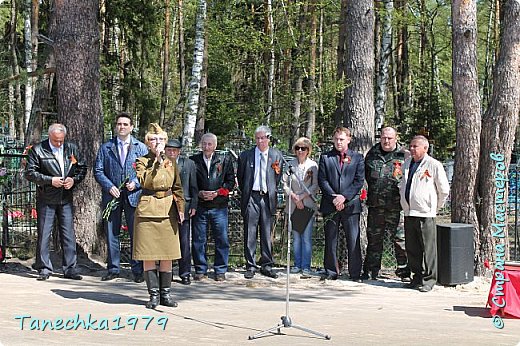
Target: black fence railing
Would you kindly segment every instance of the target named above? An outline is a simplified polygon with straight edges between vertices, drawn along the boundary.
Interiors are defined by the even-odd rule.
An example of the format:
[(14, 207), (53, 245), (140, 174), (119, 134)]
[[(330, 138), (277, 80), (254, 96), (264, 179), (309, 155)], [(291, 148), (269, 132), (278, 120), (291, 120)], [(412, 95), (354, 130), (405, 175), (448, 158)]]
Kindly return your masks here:
[[(1, 251), (0, 260), (11, 257), (29, 257), (35, 253), (37, 235), (36, 224), (36, 218), (35, 185), (27, 181), (23, 176), (23, 146), (13, 141), (8, 143), (0, 141), (0, 197), (2, 234), (0, 247)], [(520, 182), (519, 165), (511, 165), (509, 175), (509, 217), (510, 259), (520, 261), (520, 238), (519, 229), (520, 193), (519, 188)], [(240, 193), (236, 190), (231, 197), (229, 207), (229, 218), (228, 237), (230, 241), (230, 262), (236, 265), (244, 265), (243, 246), (243, 222), (240, 213)], [(276, 216), (273, 237), (273, 252), (277, 263), (285, 264), (285, 254), (287, 235), (286, 216), (283, 210), (284, 206), (283, 194), (280, 193), (279, 206)], [(322, 265), (324, 240), (323, 219), (318, 215), (313, 235), (313, 267)], [(384, 238), (383, 268), (394, 268), (395, 262), (390, 236)], [(130, 258), (130, 242), (127, 233), (123, 229), (121, 239), (122, 263), (128, 263)], [(214, 251), (211, 233), (208, 228), (208, 256), (212, 258)], [(338, 255), (341, 261), (345, 256), (345, 243), (340, 241)], [(450, 212), (449, 204), (442, 210), (440, 216), (447, 218)], [(362, 245), (366, 245), (366, 238), (362, 240)], [(55, 236), (53, 244), (58, 244)], [(232, 153), (239, 153), (238, 149)], [(340, 235), (340, 240), (345, 238)]]

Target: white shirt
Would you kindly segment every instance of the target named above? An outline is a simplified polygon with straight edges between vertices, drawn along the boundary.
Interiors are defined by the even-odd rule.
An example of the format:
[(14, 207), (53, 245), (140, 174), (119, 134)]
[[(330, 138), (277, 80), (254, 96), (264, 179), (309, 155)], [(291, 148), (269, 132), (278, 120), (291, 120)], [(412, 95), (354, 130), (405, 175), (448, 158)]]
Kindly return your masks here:
[(49, 140), (49, 144), (55, 157), (59, 163), (62, 175), (63, 177), (64, 173), (64, 169), (63, 150), (63, 145), (59, 147), (56, 147), (52, 145), (50, 141)]
[(265, 189), (267, 189), (266, 172), (267, 174), (268, 152), (268, 148), (265, 152), (261, 152), (258, 147), (256, 147), (255, 150), (255, 168), (254, 179), (253, 188), (251, 188), (255, 191), (260, 191), (260, 158), (262, 154), (264, 157), (264, 162), (265, 164), (263, 174), (264, 183)]
[(206, 157), (204, 154), (202, 155), (207, 168), (208, 174), (209, 174), (211, 163), (212, 158), (213, 156), (213, 152), (209, 159), (207, 158)]

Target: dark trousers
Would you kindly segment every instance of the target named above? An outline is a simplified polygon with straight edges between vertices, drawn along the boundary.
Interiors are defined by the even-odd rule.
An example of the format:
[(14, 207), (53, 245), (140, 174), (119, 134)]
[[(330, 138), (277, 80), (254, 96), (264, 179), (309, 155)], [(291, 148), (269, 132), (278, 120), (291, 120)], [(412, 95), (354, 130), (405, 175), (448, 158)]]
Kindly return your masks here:
[[(261, 195), (257, 192), (252, 191), (247, 207), (246, 214), (244, 220), (244, 253), (246, 261), (246, 270), (254, 270), (258, 269), (258, 265), (269, 271), (274, 263), (272, 253), (272, 247), (271, 236), (273, 220), (268, 203), (268, 195)], [(255, 258), (258, 229), (260, 234), (260, 242), (261, 256), (257, 266)]]
[(404, 228), (405, 226), (406, 248), (407, 256), (410, 269), (413, 274), (413, 281), (423, 285), (427, 285), (433, 287), (437, 281), (437, 235), (435, 218), (429, 217), (413, 217), (409, 216), (405, 218)]
[(361, 273), (362, 262), (360, 241), (359, 218), (359, 214), (347, 214), (343, 212), (339, 212), (332, 216), (328, 215), (324, 216), (326, 221), (324, 226), (325, 236), (324, 267), (328, 275), (339, 275), (339, 270), (337, 256), (337, 247), (340, 221), (345, 231), (348, 255), (348, 269), (350, 277), (356, 279), (360, 277)]
[[(122, 213), (124, 212), (130, 238), (130, 253), (133, 254), (133, 240), (134, 220), (135, 208), (130, 205), (125, 194), (122, 194), (121, 203), (111, 212), (109, 220), (104, 222), (105, 232), (107, 239), (107, 270), (111, 273), (120, 273), (120, 236), (122, 220)], [(143, 273), (143, 266), (142, 261), (137, 261), (130, 259), (131, 268), (134, 275), (139, 275)]]
[(77, 260), (76, 247), (76, 241), (73, 220), (73, 207), (71, 203), (61, 205), (57, 204), (47, 204), (37, 200), (37, 216), (38, 242), (36, 252), (36, 268), (40, 274), (52, 274), (53, 268), (50, 257), (50, 244), (54, 220), (57, 216), (59, 234), (62, 250), (62, 267), (64, 275), (71, 275), (76, 273), (76, 264)]
[(185, 214), (188, 218), (181, 224), (180, 229), (179, 237), (181, 253), (181, 257), (178, 261), (179, 271), (179, 277), (186, 277), (190, 275), (191, 271), (191, 248), (190, 244), (191, 226), (191, 220), (188, 215), (189, 214)]

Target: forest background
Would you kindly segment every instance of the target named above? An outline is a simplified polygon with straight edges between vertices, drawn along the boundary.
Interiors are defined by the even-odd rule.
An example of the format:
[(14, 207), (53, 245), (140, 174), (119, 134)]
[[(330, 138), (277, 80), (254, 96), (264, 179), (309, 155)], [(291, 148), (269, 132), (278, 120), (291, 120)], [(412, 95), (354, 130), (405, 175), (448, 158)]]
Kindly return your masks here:
[[(172, 137), (181, 137), (186, 147), (194, 147), (203, 133), (209, 131), (218, 135), (220, 147), (239, 139), (251, 139), (254, 128), (260, 124), (270, 125), (281, 149), (287, 150), (298, 136), (305, 135), (320, 147), (328, 142), (333, 128), (338, 125), (350, 126), (354, 136), (351, 147), (365, 153), (375, 142), (382, 126), (396, 126), (403, 144), (417, 133), (427, 135), (434, 147), (433, 155), (440, 160), (455, 159), (452, 189), (452, 221), (474, 224), (475, 272), (481, 271), (485, 260), (493, 261), (493, 250), (503, 239), (493, 236), (492, 224), (496, 218), (494, 165), (489, 156), (492, 152), (504, 155), (504, 164), (508, 167), (513, 153), (519, 152), (514, 143), (520, 109), (520, 4), (518, 0), (461, 1), (427, 0), (351, 0), (236, 0), (224, 1), (202, 0), (0, 0), (0, 22), (3, 33), (0, 54), (0, 118), (7, 136), (23, 140), (26, 145), (39, 141), (49, 122), (60, 121), (69, 127), (69, 138), (79, 143), (80, 147), (94, 149), (85, 152), (87, 163), (92, 166), (98, 148), (112, 128), (114, 117), (121, 110), (133, 114), (141, 137), (150, 122), (159, 122)], [(104, 243), (100, 219), (99, 188), (90, 173), (76, 194), (76, 230), (79, 244), (86, 253), (103, 253)]]

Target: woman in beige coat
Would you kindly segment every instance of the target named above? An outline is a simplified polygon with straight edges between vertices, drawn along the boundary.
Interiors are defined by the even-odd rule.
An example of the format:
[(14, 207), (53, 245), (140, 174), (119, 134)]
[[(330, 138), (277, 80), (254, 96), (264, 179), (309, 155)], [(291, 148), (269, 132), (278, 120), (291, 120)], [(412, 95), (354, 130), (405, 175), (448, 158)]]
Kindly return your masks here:
[[(312, 151), (312, 143), (307, 137), (301, 137), (294, 143), (293, 148), (296, 158), (292, 160), (288, 163), (291, 168), (292, 175), (283, 175), (283, 181), (284, 191), (287, 197), (286, 212), (290, 218), (295, 210), (300, 209), (309, 208), (313, 211), (317, 209), (315, 199), (318, 188), (318, 166), (316, 162), (308, 157)], [(297, 231), (293, 228), (292, 233), (293, 237), (294, 259), (294, 266), (291, 270), (292, 274), (302, 273), (301, 278), (310, 278), (311, 272), (312, 248), (312, 236), (315, 219), (313, 214), (308, 222), (306, 227)], [(289, 210), (289, 198), (291, 201)]]
[[(179, 238), (179, 224), (184, 220), (184, 201), (182, 187), (176, 163), (169, 160), (164, 156), (164, 149), (168, 139), (167, 134), (157, 124), (152, 123), (145, 137), (145, 143), (149, 148), (148, 155), (136, 159), (136, 174), (142, 189), (141, 195), (135, 212), (133, 258), (137, 260), (143, 260), (145, 281), (151, 298), (146, 304), (147, 308), (155, 308), (158, 304), (176, 308), (177, 304), (170, 296), (172, 276), (172, 261), (181, 257)], [(157, 273), (156, 261), (159, 261), (159, 273)]]

